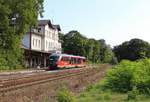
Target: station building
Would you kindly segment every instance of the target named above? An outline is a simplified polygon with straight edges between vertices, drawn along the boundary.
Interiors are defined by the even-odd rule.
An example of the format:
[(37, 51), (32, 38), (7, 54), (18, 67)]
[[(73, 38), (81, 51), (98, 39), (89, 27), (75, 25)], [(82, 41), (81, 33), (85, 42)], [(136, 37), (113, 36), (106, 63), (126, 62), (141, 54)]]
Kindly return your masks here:
[(25, 59), (25, 66), (28, 67), (32, 68), (43, 67), (47, 67), (49, 63), (49, 56), (53, 53), (61, 53), (61, 42), (60, 44), (58, 34), (61, 30), (61, 29), (59, 25), (56, 25), (52, 24), (50, 20), (39, 20), (38, 22), (38, 26), (36, 27), (30, 27), (30, 31), (25, 34), (23, 38), (22, 45), (25, 52), (24, 51)]

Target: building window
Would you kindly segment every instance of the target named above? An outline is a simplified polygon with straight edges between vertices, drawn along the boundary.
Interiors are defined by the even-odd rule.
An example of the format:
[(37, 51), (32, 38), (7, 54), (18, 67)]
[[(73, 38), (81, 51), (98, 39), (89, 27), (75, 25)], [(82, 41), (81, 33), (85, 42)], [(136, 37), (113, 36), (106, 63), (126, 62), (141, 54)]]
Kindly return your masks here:
[(51, 48), (53, 48), (53, 45), (51, 41)]
[(41, 32), (41, 28), (38, 28), (38, 32), (40, 33)]
[(45, 30), (45, 36), (47, 36), (47, 30)]
[(46, 47), (47, 49), (47, 44), (48, 42), (46, 40)]
[(35, 43), (34, 42), (35, 39), (33, 37), (33, 42), (32, 40), (33, 43), (33, 47)]
[(45, 37), (47, 32), (45, 29)]
[(48, 31), (46, 31), (46, 36), (48, 36)]
[(49, 50), (51, 48), (50, 41), (49, 43)]
[(54, 40), (54, 32), (52, 35), (52, 39)]
[(50, 30), (49, 32), (49, 36), (47, 37), (50, 37)]
[(51, 37), (51, 30), (50, 32), (50, 39)]
[(40, 39), (39, 41), (39, 49), (40, 47)]
[(36, 48), (38, 44), (38, 39), (36, 39)]

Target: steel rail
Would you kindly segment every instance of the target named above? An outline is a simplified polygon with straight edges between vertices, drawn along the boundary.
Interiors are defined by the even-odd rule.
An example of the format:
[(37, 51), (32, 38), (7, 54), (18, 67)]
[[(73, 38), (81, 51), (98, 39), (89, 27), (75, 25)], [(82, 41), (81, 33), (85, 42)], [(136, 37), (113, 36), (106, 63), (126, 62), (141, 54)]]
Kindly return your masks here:
[[(14, 80), (14, 79), (22, 79), (22, 78), (28, 78), (32, 76), (46, 75), (47, 74), (49, 75), (50, 73), (47, 73), (47, 71), (41, 71), (42, 72), (22, 73), (22, 74), (21, 73), (17, 73), (17, 74), (2, 75), (0, 74), (0, 77), (4, 77), (5, 79), (0, 79), (0, 83), (1, 81), (9, 81), (9, 80)], [(82, 68), (82, 69), (78, 69), (77, 67), (76, 69), (63, 69), (63, 70), (56, 70), (57, 72), (54, 72), (52, 71), (51, 74), (58, 74), (58, 73), (62, 73), (62, 72), (68, 72), (68, 71), (77, 71), (77, 70), (84, 70), (84, 69), (88, 69), (88, 68)], [(22, 75), (20, 77), (17, 77), (18, 75)], [(6, 77), (6, 76), (8, 76)], [(30, 74), (30, 75), (29, 75)], [(8, 78), (7, 78), (8, 77)]]
[(25, 76), (13, 77), (15, 78), (11, 77), (13, 78), (1, 79), (0, 80), (0, 87), (2, 83), (3, 84), (8, 82), (9, 83), (14, 82), (14, 79), (16, 81), (20, 80), (24, 80), (29, 79), (35, 77), (35, 78), (39, 78), (40, 75), (40, 78), (47, 77), (49, 77), (51, 74), (51, 77), (54, 77), (58, 75), (58, 76), (62, 75), (66, 73), (69, 74), (67, 73), (72, 73), (84, 70), (87, 70), (87, 68), (85, 69), (79, 69), (69, 70), (71, 69), (67, 70), (61, 70), (57, 72), (50, 73), (46, 72), (48, 73), (44, 72), (46, 73), (42, 72), (44, 73), (39, 73), (31, 75)]
[(33, 81), (32, 79), (28, 82), (17, 84), (19, 85), (15, 84), (14, 85), (7, 87), (6, 85), (6, 87), (2, 85), (0, 85), (1, 89), (0, 87), (0, 93), (4, 93), (15, 90), (25, 87), (34, 85), (43, 83), (51, 81), (53, 81), (65, 78), (69, 77), (76, 76), (88, 73), (88, 74), (93, 71), (89, 70), (91, 69), (87, 70), (83, 70), (79, 72), (67, 73), (66, 73), (63, 75), (59, 75), (52, 77), (46, 77), (42, 79), (38, 79)]

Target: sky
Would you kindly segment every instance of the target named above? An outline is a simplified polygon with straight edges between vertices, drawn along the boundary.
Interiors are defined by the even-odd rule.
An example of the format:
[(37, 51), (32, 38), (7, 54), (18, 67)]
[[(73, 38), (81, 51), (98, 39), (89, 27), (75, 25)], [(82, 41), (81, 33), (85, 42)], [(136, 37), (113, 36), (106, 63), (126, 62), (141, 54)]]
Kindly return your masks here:
[(144, 40), (150, 42), (150, 0), (45, 0), (44, 4), (44, 8), (45, 12), (43, 13), (44, 17), (40, 19), (49, 19), (55, 24), (59, 24), (61, 27), (63, 33), (66, 33), (72, 30), (76, 30), (78, 31), (85, 36), (89, 38), (94, 38), (97, 40), (101, 39), (105, 39), (107, 44), (110, 44), (112, 47), (120, 44), (125, 41), (129, 41), (131, 39), (135, 38), (139, 38)]

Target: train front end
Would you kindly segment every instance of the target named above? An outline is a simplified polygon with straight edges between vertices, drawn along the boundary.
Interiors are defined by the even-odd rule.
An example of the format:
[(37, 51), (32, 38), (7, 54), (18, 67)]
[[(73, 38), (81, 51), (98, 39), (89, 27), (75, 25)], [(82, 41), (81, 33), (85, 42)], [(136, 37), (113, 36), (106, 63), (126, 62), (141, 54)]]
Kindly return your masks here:
[(60, 56), (56, 55), (51, 55), (49, 58), (49, 70), (53, 70), (58, 69), (58, 63)]

